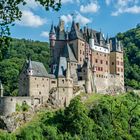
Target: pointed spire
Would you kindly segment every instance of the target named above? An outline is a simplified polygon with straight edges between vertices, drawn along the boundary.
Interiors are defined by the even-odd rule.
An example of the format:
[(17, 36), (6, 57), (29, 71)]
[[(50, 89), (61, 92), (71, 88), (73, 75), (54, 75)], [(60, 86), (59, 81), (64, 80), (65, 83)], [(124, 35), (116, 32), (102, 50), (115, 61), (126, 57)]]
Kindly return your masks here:
[(52, 23), (50, 33), (52, 34), (53, 33), (54, 34), (55, 33), (54, 28), (53, 21)]
[(29, 58), (28, 62), (27, 75), (33, 75), (33, 68), (31, 59)]
[(106, 43), (109, 44), (109, 38), (107, 33)]
[(31, 69), (29, 70), (33, 69), (32, 65), (31, 58), (29, 58), (29, 65), (28, 69)]

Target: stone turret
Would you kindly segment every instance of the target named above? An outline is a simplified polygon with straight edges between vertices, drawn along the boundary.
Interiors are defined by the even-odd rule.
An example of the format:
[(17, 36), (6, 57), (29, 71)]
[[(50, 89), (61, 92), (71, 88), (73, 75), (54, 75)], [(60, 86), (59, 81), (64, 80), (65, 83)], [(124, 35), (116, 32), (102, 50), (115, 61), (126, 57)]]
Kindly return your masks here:
[(4, 90), (1, 80), (0, 81), (0, 97), (3, 97), (3, 92)]
[(85, 82), (86, 93), (92, 93), (93, 89), (91, 88), (93, 88), (92, 81), (91, 82), (92, 78), (91, 79), (92, 75), (91, 71), (90, 67), (91, 69), (90, 62), (90, 61), (87, 57), (86, 61), (87, 60), (86, 64), (87, 62), (87, 70)]

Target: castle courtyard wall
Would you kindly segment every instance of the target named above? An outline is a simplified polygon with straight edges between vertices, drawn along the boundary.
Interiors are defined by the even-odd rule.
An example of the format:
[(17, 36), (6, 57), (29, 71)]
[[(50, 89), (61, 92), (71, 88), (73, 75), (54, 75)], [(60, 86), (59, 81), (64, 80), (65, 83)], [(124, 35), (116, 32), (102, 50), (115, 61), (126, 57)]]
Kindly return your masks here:
[(0, 99), (0, 114), (6, 116), (11, 114), (15, 112), (16, 112), (16, 104), (22, 105), (23, 102), (27, 102), (25, 103), (29, 105), (29, 106), (33, 106), (32, 102), (31, 97), (3, 97), (1, 98)]

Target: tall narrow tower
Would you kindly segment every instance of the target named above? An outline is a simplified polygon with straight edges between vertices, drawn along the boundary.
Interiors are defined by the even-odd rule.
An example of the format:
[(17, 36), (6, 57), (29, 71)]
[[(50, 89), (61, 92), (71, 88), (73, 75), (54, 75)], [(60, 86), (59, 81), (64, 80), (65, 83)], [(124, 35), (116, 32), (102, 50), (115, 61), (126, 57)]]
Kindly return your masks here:
[(49, 33), (50, 47), (50, 53), (51, 61), (50, 59), (51, 72), (53, 71), (53, 64), (52, 66), (53, 62), (54, 54), (54, 50), (56, 38), (56, 34), (55, 33), (53, 24), (52, 23), (50, 33)]

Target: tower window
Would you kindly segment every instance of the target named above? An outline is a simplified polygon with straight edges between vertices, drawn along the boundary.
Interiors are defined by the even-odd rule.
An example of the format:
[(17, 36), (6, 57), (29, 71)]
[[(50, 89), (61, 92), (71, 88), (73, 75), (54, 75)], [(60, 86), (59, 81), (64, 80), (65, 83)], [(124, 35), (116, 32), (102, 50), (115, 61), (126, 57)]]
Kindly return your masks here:
[(100, 64), (103, 64), (103, 60), (99, 61), (102, 63)]
[(98, 63), (98, 59), (96, 59), (95, 62)]
[(108, 65), (108, 61), (106, 61), (106, 65)]

